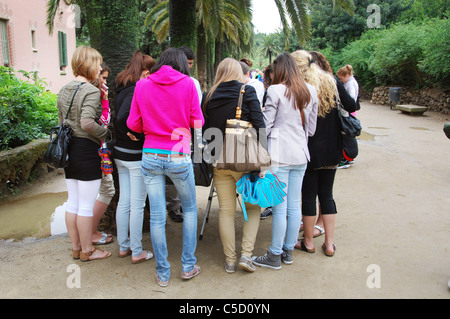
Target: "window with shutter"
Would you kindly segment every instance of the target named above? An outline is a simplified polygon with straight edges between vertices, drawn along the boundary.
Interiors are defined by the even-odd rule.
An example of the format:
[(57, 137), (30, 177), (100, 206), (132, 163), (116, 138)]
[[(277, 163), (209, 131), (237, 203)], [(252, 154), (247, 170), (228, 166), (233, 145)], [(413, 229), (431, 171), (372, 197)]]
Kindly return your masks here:
[(7, 21), (2, 19), (0, 19), (0, 32), (2, 51), (2, 62), (4, 66), (10, 66), (10, 60), (9, 43), (7, 25)]
[(58, 39), (59, 49), (60, 67), (61, 69), (66, 66), (67, 66), (68, 62), (67, 61), (67, 42), (66, 33), (59, 31), (58, 32)]

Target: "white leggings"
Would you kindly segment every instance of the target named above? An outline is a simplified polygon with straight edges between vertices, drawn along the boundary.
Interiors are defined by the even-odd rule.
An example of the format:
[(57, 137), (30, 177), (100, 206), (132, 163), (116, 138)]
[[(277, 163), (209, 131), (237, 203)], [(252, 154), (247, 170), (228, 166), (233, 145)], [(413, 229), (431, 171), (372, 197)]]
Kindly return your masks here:
[(80, 216), (87, 217), (93, 217), (93, 211), (101, 183), (101, 179), (89, 181), (84, 181), (72, 179), (66, 179), (66, 183), (68, 191), (68, 198), (66, 206), (66, 211), (73, 214)]

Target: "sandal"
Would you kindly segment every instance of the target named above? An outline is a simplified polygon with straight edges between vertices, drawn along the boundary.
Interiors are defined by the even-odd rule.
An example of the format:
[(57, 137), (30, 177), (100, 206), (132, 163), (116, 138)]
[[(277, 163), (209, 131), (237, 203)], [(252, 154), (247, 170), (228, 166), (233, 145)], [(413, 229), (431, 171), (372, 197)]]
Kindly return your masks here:
[(305, 251), (309, 253), (315, 253), (315, 248), (310, 249), (306, 247), (303, 240), (302, 240), (298, 242), (297, 243), (294, 247), (295, 248), (300, 250)]
[(320, 226), (316, 225), (315, 224), (314, 229), (315, 229), (319, 230), (319, 234), (313, 235), (313, 238), (315, 238), (320, 236), (324, 234), (325, 232), (324, 228)]
[[(132, 253), (131, 249), (129, 249), (123, 252), (119, 251), (118, 256), (120, 258), (124, 258), (131, 255)], [(121, 254), (122, 253), (124, 254)]]
[(334, 251), (330, 252), (327, 251), (325, 243), (322, 246), (322, 248), (326, 256), (330, 257), (334, 256), (336, 249), (336, 247), (334, 243), (333, 245), (333, 250)]
[(105, 252), (107, 252), (107, 255), (102, 257), (91, 258), (91, 257), (95, 251), (97, 251), (97, 249), (95, 247), (92, 251), (85, 253), (82, 250), (80, 253), (80, 260), (84, 262), (89, 261), (100, 259), (104, 259), (109, 257), (110, 255), (111, 257), (111, 253), (106, 251), (102, 250), (99, 249), (98, 251)]
[(145, 257), (135, 260), (130, 261), (134, 264), (142, 263), (143, 262), (151, 259), (152, 257), (153, 259), (153, 253), (149, 251), (145, 252), (147, 253)]
[(73, 259), (80, 259), (80, 257), (81, 249), (74, 249), (76, 250), (72, 250), (72, 255)]
[(113, 242), (113, 238), (106, 233), (104, 232), (102, 232), (102, 237), (96, 242), (92, 242), (93, 245), (104, 245), (109, 244)]

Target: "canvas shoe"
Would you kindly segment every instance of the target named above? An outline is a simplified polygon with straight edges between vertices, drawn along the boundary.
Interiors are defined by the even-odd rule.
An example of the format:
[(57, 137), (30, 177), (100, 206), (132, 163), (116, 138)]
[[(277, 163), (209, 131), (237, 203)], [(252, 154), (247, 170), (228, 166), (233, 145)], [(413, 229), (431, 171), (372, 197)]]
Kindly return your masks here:
[(249, 272), (254, 272), (256, 269), (252, 262), (251, 258), (250, 258), (246, 256), (241, 256), (239, 263), (240, 268), (241, 268)]
[(292, 250), (287, 250), (283, 249), (283, 253), (281, 255), (281, 261), (286, 264), (292, 264), (293, 262), (292, 254)]
[(256, 257), (256, 256), (252, 258), (252, 262), (256, 265), (262, 267), (268, 268), (270, 269), (277, 270), (281, 269), (281, 255), (275, 255), (268, 251), (265, 255)]
[(200, 266), (196, 265), (194, 265), (194, 268), (190, 271), (186, 272), (182, 272), (181, 276), (182, 278), (187, 280), (192, 278), (200, 274), (201, 270)]

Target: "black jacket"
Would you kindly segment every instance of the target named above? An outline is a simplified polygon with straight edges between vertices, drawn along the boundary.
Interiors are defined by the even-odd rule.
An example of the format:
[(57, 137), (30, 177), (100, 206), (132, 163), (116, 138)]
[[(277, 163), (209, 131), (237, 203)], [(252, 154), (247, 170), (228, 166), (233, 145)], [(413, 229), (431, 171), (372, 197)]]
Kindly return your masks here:
[[(340, 129), (337, 108), (335, 107), (324, 117), (318, 117), (317, 120), (316, 132), (313, 136), (309, 138), (308, 145), (311, 159), (307, 166), (307, 170), (336, 165), (341, 161), (343, 155), (342, 134)], [(336, 80), (340, 99), (345, 110), (351, 113), (352, 112), (356, 111), (356, 103), (347, 92), (343, 84), (337, 78)]]
[[(130, 112), (130, 108), (133, 97), (135, 86), (135, 82), (126, 86), (121, 86), (116, 89), (116, 94), (114, 98), (114, 104), (116, 115), (114, 121), (115, 137), (116, 139), (113, 150), (113, 155), (115, 159), (127, 161), (140, 161), (142, 158), (142, 153), (138, 153), (137, 151), (142, 151), (145, 138), (144, 134), (133, 132), (128, 128), (126, 123)], [(140, 141), (133, 141), (127, 134), (128, 132), (132, 133)], [(118, 148), (130, 150), (130, 152), (127, 152), (116, 149)]]
[[(203, 131), (209, 128), (219, 128), (221, 131), (224, 138), (225, 134), (226, 120), (236, 118), (236, 112), (241, 86), (242, 88), (243, 83), (234, 80), (227, 82), (221, 83), (217, 88), (208, 102), (206, 106), (206, 113), (204, 105), (201, 106), (204, 111), (205, 123), (203, 127)], [(265, 128), (264, 120), (259, 101), (257, 97), (255, 89), (251, 85), (246, 85), (243, 98), (241, 119), (250, 122), (256, 130), (258, 134), (261, 133), (265, 135), (265, 130), (258, 131), (261, 128)], [(265, 143), (266, 139), (258, 135), (263, 147), (266, 147)], [(202, 99), (202, 105), (206, 99), (207, 93), (205, 93)]]

